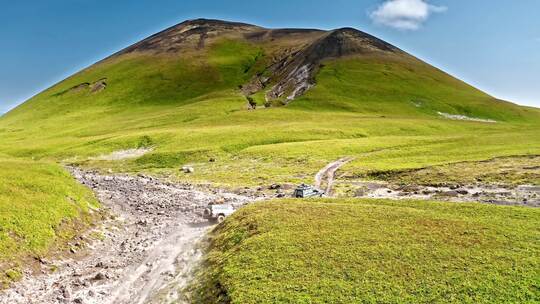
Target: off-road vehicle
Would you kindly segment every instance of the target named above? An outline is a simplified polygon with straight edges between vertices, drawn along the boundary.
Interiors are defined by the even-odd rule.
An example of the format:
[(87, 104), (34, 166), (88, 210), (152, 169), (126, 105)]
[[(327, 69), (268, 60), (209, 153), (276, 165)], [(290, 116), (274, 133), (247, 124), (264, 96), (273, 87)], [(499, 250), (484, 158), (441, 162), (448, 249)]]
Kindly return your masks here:
[(205, 209), (203, 213), (203, 218), (207, 219), (210, 221), (216, 221), (219, 223), (223, 222), (224, 218), (235, 212), (234, 206), (227, 204), (216, 205), (218, 204), (212, 204), (205, 208)]
[(295, 189), (293, 197), (297, 198), (301, 198), (318, 197), (323, 197), (325, 193), (325, 192), (315, 188), (315, 187), (304, 184), (302, 184)]

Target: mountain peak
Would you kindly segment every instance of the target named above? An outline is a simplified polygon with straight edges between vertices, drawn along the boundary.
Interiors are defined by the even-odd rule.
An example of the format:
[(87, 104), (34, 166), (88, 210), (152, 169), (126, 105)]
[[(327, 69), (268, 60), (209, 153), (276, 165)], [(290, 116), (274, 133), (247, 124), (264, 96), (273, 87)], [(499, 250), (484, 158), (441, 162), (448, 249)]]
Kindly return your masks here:
[(115, 54), (116, 56), (128, 53), (149, 51), (156, 52), (177, 52), (186, 49), (200, 49), (204, 47), (208, 38), (220, 36), (221, 35), (234, 33), (238, 34), (263, 29), (254, 25), (244, 23), (224, 21), (220, 20), (199, 18), (199, 19), (187, 20), (153, 35)]
[(268, 29), (254, 25), (238, 22), (234, 22), (212, 19), (199, 18), (185, 21), (149, 37), (121, 51), (117, 55), (134, 52), (164, 52), (168, 53), (191, 49), (203, 49), (212, 38), (217, 38), (226, 36), (230, 38), (241, 38), (256, 42), (267, 42), (277, 39), (302, 40), (308, 44), (312, 44), (316, 49), (319, 44), (319, 51), (325, 57), (339, 57), (345, 55), (376, 50), (390, 52), (395, 52), (397, 48), (375, 37), (354, 28), (346, 27), (330, 31), (326, 31), (318, 29)]
[(354, 28), (348, 27), (341, 28), (331, 31), (327, 38), (333, 43), (338, 46), (341, 45), (344, 53), (362, 53), (368, 51), (374, 51), (376, 50), (388, 52), (395, 52), (400, 51), (398, 48), (376, 37)]
[(196, 19), (187, 20), (173, 27), (184, 26), (198, 26), (219, 27), (250, 27), (257, 28), (257, 26), (245, 23), (227, 21), (215, 19), (198, 18)]

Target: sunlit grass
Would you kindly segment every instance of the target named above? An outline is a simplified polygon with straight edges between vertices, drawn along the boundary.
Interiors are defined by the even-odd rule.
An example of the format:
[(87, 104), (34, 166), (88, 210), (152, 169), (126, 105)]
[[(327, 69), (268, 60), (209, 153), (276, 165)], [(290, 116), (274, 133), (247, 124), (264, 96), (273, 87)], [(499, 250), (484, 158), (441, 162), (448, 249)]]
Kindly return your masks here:
[(22, 257), (35, 256), (33, 257), (45, 256), (54, 244), (61, 246), (78, 233), (80, 229), (88, 225), (90, 219), (89, 212), (90, 208), (97, 208), (97, 203), (90, 191), (77, 183), (67, 171), (55, 164), (30, 161), (0, 158), (0, 277), (3, 277), (3, 271), (10, 267), (19, 266)]
[(196, 287), (196, 301), (216, 303), (471, 303), (532, 303), (540, 301), (540, 247), (538, 243), (540, 219), (540, 211), (536, 209), (470, 204), (456, 204), (408, 201), (397, 202), (360, 200), (319, 200), (309, 201), (284, 200), (265, 203), (258, 203), (241, 210), (212, 232), (211, 246), (200, 286)]
[[(315, 173), (329, 162), (345, 156), (355, 157), (344, 169), (350, 176), (363, 177), (376, 173), (418, 168), (464, 161), (477, 161), (503, 156), (540, 154), (540, 112), (536, 109), (522, 107), (497, 100), (411, 57), (362, 55), (323, 62), (315, 87), (305, 95), (286, 106), (247, 110), (247, 99), (238, 88), (263, 70), (273, 55), (266, 52), (266, 45), (240, 41), (222, 40), (196, 51), (184, 50), (177, 54), (152, 54), (138, 53), (110, 58), (71, 77), (38, 95), (0, 119), (0, 209), (0, 260), (44, 253), (62, 235), (70, 236), (71, 229), (59, 228), (60, 223), (71, 222), (85, 213), (88, 204), (93, 204), (93, 199), (56, 164), (75, 163), (85, 166), (124, 172), (145, 172), (169, 176), (190, 182), (213, 183), (233, 187), (285, 183), (311, 182)], [(140, 147), (153, 148), (152, 152), (137, 159), (118, 161), (97, 161), (89, 158), (115, 151)], [(70, 91), (71, 87), (106, 78), (107, 89), (97, 93), (88, 90)], [(440, 112), (494, 120), (498, 123), (454, 121), (440, 117)], [(177, 170), (187, 163), (194, 165), (195, 173), (187, 175)], [(264, 91), (253, 97), (260, 104), (264, 103)]]

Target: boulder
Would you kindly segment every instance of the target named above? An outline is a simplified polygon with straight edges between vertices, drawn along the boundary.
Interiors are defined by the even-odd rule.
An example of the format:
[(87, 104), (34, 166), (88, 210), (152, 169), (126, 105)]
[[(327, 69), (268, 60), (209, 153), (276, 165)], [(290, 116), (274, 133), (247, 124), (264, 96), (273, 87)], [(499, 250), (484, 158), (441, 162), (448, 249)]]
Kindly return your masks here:
[(98, 281), (106, 279), (106, 277), (103, 273), (99, 272), (94, 276), (93, 280), (96, 281)]
[(273, 184), (269, 186), (270, 191), (271, 190), (274, 190), (281, 189), (281, 185), (277, 184)]
[(181, 172), (182, 170), (183, 172), (188, 174), (193, 173), (194, 173), (194, 168), (191, 166), (184, 166), (181, 168)]
[(452, 190), (450, 191), (445, 191), (441, 193), (440, 192), (440, 196), (451, 197), (456, 197), (460, 194), (456, 191)]

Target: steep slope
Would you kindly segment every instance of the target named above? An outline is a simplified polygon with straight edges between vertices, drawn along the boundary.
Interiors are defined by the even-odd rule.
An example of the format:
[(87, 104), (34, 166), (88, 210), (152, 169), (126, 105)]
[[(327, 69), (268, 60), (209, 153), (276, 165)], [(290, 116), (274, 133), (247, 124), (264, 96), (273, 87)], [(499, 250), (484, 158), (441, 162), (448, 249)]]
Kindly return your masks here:
[[(267, 101), (282, 98), (289, 101), (300, 97), (316, 84), (318, 77), (320, 82), (334, 81), (331, 93), (346, 92), (340, 97), (355, 98), (357, 103), (373, 103), (356, 92), (383, 82), (388, 93), (405, 107), (419, 105), (460, 114), (472, 114), (482, 106), (495, 106), (489, 111), (483, 110), (485, 117), (503, 119), (505, 115), (518, 120), (523, 110), (513, 105), (498, 101), (401, 51), (395, 47), (374, 37), (354, 29), (347, 28), (331, 31), (286, 29), (282, 30), (270, 30), (246, 24), (201, 19), (182, 23), (137, 43), (47, 90), (8, 114), (7, 118), (13, 120), (39, 108), (43, 115), (47, 114), (75, 110), (82, 100), (87, 107), (102, 105), (118, 107), (128, 105), (181, 105), (191, 99), (215, 92), (235, 90), (240, 86), (247, 96), (264, 90)], [(455, 93), (454, 100), (439, 100), (439, 93)], [(431, 92), (421, 87), (414, 88), (415, 82), (428, 82)], [(370, 74), (353, 75), (366, 69), (370, 69)], [(413, 86), (416, 97), (411, 93), (407, 86)], [(341, 102), (337, 96), (327, 102)], [(346, 83), (338, 83), (344, 79), (341, 73), (347, 76)], [(377, 82), (369, 78), (378, 75)], [(233, 96), (238, 92), (227, 92)]]

